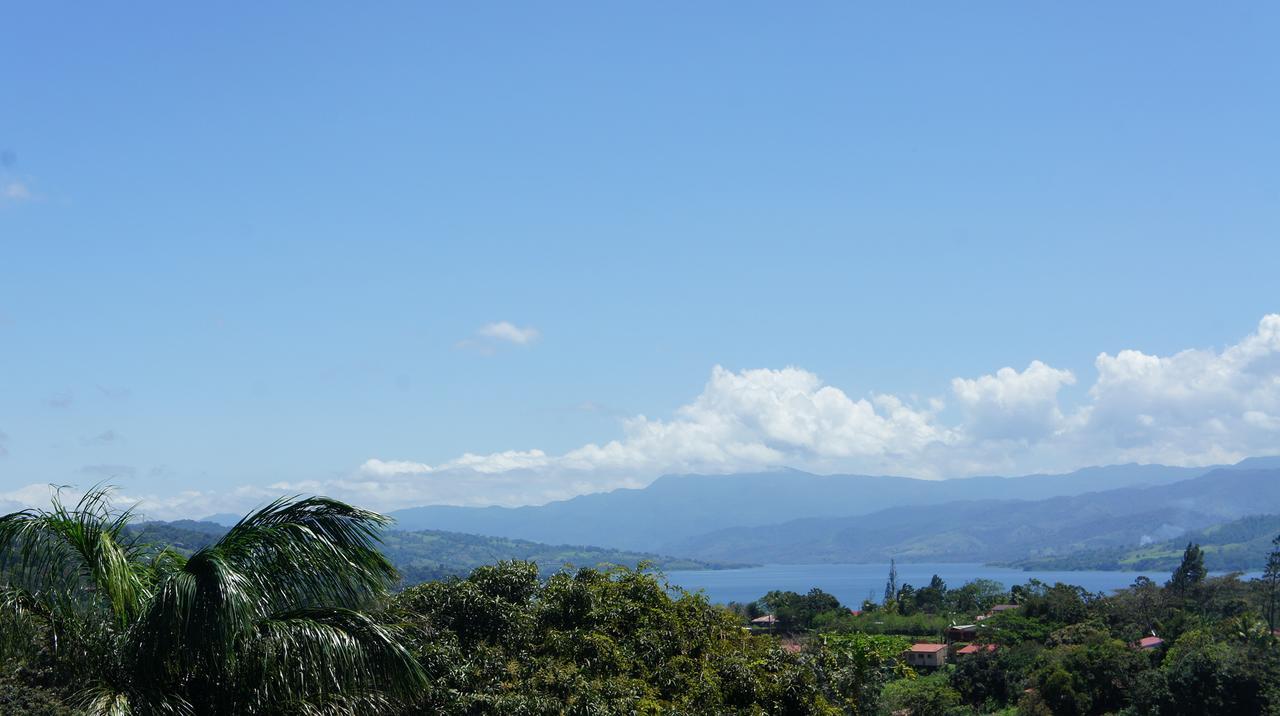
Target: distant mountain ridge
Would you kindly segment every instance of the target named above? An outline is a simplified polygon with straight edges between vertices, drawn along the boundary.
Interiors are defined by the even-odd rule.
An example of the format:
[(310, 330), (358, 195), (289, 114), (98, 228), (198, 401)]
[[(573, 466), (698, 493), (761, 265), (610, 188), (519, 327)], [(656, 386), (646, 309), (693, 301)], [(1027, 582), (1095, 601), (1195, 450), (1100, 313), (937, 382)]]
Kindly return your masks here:
[(887, 561), (890, 557), (905, 561), (1015, 561), (1064, 556), (1083, 551), (1138, 547), (1145, 542), (1160, 542), (1253, 514), (1280, 511), (1280, 469), (1246, 469), (1267, 462), (1256, 461), (1237, 467), (1217, 469), (1192, 479), (1161, 485), (1122, 488), (1039, 500), (973, 500), (926, 506), (896, 507), (866, 515), (836, 518), (808, 518), (768, 526), (729, 528), (666, 543), (661, 548), (704, 559), (732, 559), (749, 555), (752, 561), (770, 563)]
[(513, 508), (430, 506), (393, 511), (399, 529), (438, 529), (555, 543), (595, 544), (624, 549), (655, 551), (698, 535), (731, 528), (763, 527), (799, 519), (852, 517), (897, 507), (936, 505), (965, 500), (1036, 500), (1127, 487), (1164, 485), (1197, 477), (1211, 471), (1280, 465), (1280, 458), (1255, 458), (1234, 465), (1197, 468), (1134, 464), (1086, 468), (1072, 473), (1015, 477), (976, 477), (934, 481), (895, 476), (817, 475), (792, 470), (732, 475), (666, 475), (645, 488), (590, 494), (539, 506)]

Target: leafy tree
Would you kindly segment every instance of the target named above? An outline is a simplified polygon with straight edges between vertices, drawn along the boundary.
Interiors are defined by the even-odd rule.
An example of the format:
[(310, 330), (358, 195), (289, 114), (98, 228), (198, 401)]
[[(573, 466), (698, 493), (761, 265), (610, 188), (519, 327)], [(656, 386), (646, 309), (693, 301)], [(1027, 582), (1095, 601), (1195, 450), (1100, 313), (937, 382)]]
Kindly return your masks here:
[(1021, 590), (1021, 613), (1027, 617), (1038, 618), (1053, 625), (1064, 625), (1077, 623), (1086, 619), (1095, 596), (1078, 586), (1057, 583), (1050, 587), (1037, 580), (1033, 580)]
[(1280, 704), (1276, 689), (1276, 655), (1274, 649), (1253, 650), (1219, 639), (1207, 630), (1197, 629), (1182, 635), (1173, 646), (1159, 669), (1145, 673), (1135, 689), (1135, 705), (1139, 713), (1180, 716), (1196, 714), (1252, 714), (1275, 713)]
[(760, 600), (778, 620), (781, 630), (790, 632), (813, 628), (816, 617), (827, 612), (844, 611), (838, 599), (816, 587), (803, 595), (789, 591), (774, 591), (767, 594)]
[(898, 595), (896, 603), (898, 613), (907, 616), (917, 613), (918, 609), (916, 601), (916, 590), (911, 584), (903, 584), (898, 591)]
[(217, 541), (186, 558), (170, 550), (151, 549), (125, 531), (133, 514), (111, 509), (108, 489), (94, 488), (69, 509), (55, 492), (50, 510), (28, 509), (0, 517), (0, 561), (8, 566), (0, 598), (8, 617), (7, 640), (11, 647), (26, 643), (33, 659), (48, 664), (75, 693), (73, 702), (88, 714), (271, 714), (322, 710), (378, 713), (390, 706), (391, 697), (421, 687), (425, 675), (392, 631), (361, 610), (383, 597), (397, 573), (374, 546), (386, 518), (327, 498), (281, 499), (246, 517)]
[(1179, 566), (1173, 573), (1166, 586), (1173, 592), (1177, 594), (1184, 594), (1192, 588), (1202, 583), (1208, 574), (1204, 565), (1204, 555), (1199, 545), (1194, 543), (1188, 543)]
[(393, 618), (411, 625), (414, 653), (434, 677), (406, 712), (452, 715), (495, 714), (649, 714), (742, 713), (833, 714), (804, 655), (787, 655), (772, 637), (748, 634), (730, 612), (710, 606), (703, 596), (673, 590), (651, 573), (623, 568), (562, 572), (540, 582), (534, 564), (504, 562), (475, 570), (468, 578), (428, 583), (411, 588), (394, 597)]
[(819, 682), (829, 700), (855, 715), (878, 713), (880, 706), (880, 693), (884, 686), (895, 678), (911, 678), (915, 674), (899, 658), (910, 645), (910, 641), (900, 637), (857, 633), (822, 636), (820, 656), (817, 666)]
[(944, 610), (946, 605), (947, 589), (945, 582), (936, 574), (932, 578), (929, 585), (915, 591), (914, 598), (916, 610), (929, 614), (935, 614)]
[(1012, 686), (1013, 673), (1002, 661), (1003, 654), (984, 651), (960, 658), (949, 675), (951, 687), (959, 693), (963, 702), (977, 708), (997, 708), (1009, 699)]
[(887, 707), (893, 711), (907, 711), (913, 714), (941, 714), (952, 707), (960, 705), (962, 700), (960, 694), (948, 684), (947, 676), (941, 672), (926, 677), (911, 679), (901, 679), (890, 683), (883, 689), (883, 699)]
[(1007, 600), (1007, 592), (1003, 585), (995, 580), (985, 579), (976, 579), (961, 586), (947, 591), (948, 608), (955, 612), (966, 614), (977, 614)]
[[(1075, 633), (1084, 643), (1071, 643), (1043, 652), (1041, 659), (1044, 664), (1038, 677), (1046, 701), (1055, 713), (1070, 712), (1077, 707), (1085, 709), (1080, 713), (1109, 713), (1117, 711), (1125, 706), (1139, 674), (1150, 665), (1145, 656), (1119, 640), (1111, 639), (1105, 632), (1090, 628)], [(1070, 684), (1061, 683), (1059, 673), (1069, 674)]]
[(1280, 614), (1280, 536), (1277, 536), (1272, 542), (1274, 549), (1269, 553), (1262, 579), (1266, 589), (1266, 598), (1265, 613), (1269, 630), (1274, 633), (1277, 628), (1277, 618)]
[(1054, 716), (1083, 716), (1090, 713), (1091, 703), (1088, 693), (1079, 691), (1071, 673), (1058, 664), (1040, 677), (1038, 693)]

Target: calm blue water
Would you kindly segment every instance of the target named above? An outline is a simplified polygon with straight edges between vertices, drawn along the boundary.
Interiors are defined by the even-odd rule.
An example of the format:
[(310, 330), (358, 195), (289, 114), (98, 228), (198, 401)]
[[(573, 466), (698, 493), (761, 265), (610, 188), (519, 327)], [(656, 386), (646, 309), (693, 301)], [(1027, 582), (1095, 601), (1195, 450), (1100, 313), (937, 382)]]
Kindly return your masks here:
[[(769, 565), (746, 569), (673, 571), (666, 574), (670, 583), (691, 591), (704, 590), (711, 601), (718, 603), (753, 601), (772, 590), (786, 590), (804, 593), (815, 586), (835, 596), (845, 605), (856, 606), (869, 597), (878, 602), (882, 598), (889, 568), (887, 564), (870, 564)], [(1170, 575), (1163, 572), (1075, 571), (1025, 571), (988, 566), (976, 563), (918, 563), (897, 565), (899, 585), (908, 583), (916, 587), (927, 585), (934, 574), (939, 575), (951, 588), (979, 578), (992, 579), (1009, 587), (1035, 578), (1050, 584), (1062, 582), (1081, 586), (1092, 592), (1107, 592), (1131, 585), (1137, 577), (1144, 575), (1162, 584)]]

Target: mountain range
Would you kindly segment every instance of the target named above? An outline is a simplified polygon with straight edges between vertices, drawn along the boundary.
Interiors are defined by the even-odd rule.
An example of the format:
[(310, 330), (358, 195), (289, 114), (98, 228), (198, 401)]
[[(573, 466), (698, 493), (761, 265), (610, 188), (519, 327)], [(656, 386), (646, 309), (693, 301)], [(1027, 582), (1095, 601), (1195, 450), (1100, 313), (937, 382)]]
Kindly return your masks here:
[(1164, 541), (1248, 515), (1280, 512), (1280, 470), (1218, 469), (1189, 480), (1163, 485), (1125, 488), (1038, 500), (970, 500), (936, 505), (892, 508), (865, 515), (836, 518), (806, 518), (769, 526), (728, 528), (664, 544), (662, 549), (700, 559), (739, 559), (767, 563), (872, 562), (894, 558), (907, 561), (1009, 561)]
[(1194, 468), (1136, 464), (1088, 468), (1065, 474), (929, 480), (889, 476), (817, 475), (791, 470), (749, 474), (664, 476), (645, 488), (586, 495), (540, 506), (514, 508), (429, 506), (392, 512), (401, 529), (431, 528), (552, 543), (592, 544), (720, 561), (785, 563), (881, 561), (893, 557), (909, 560), (1008, 561), (1159, 541), (1251, 514), (1280, 513), (1280, 457), (1250, 458), (1237, 464)]

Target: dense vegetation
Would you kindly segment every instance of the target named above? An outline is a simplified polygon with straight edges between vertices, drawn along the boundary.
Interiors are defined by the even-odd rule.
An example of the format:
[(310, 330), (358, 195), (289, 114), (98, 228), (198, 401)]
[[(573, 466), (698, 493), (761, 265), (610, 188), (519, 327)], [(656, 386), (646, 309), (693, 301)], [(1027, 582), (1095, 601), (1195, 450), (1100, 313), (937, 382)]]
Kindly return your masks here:
[(325, 498), (277, 501), (252, 514), (213, 543), (185, 557), (169, 549), (151, 549), (125, 531), (131, 514), (112, 512), (104, 490), (92, 490), (70, 509), (56, 495), (51, 510), (29, 510), (0, 517), (0, 553), (6, 572), (0, 594), (4, 656), (21, 667), (17, 674), (35, 685), (58, 687), (76, 709), (93, 714), (260, 714), (298, 712), (335, 712), (383, 708), (426, 684), (425, 673), (401, 643), (394, 627), (375, 620), (369, 611), (384, 603), (397, 573), (375, 546), (384, 517)]
[[(891, 572), (882, 600), (849, 607), (825, 592), (770, 592), (754, 603), (720, 607), (666, 584), (658, 573), (624, 567), (566, 570), (545, 576), (529, 562), (505, 561), (392, 593), (398, 574), (379, 548), (384, 517), (323, 498), (277, 502), (185, 555), (142, 539), (155, 533), (128, 529), (129, 514), (112, 512), (103, 492), (92, 492), (77, 504), (0, 517), (0, 559), (5, 567), (0, 616), (0, 712), (63, 714), (738, 714), (1247, 714), (1280, 713), (1280, 647), (1272, 633), (1280, 616), (1280, 552), (1274, 548), (1265, 578), (1207, 577), (1206, 552), (1191, 543), (1164, 586), (1144, 579), (1111, 596), (1092, 594), (1070, 585), (1033, 582), (1010, 589), (984, 580), (952, 588), (937, 576), (926, 585), (899, 584)], [(953, 624), (976, 624), (964, 638), (982, 647), (973, 654), (955, 654), (939, 669), (908, 666), (903, 653), (915, 641), (939, 641)], [(1139, 648), (1139, 640), (1155, 634), (1164, 641)], [(764, 614), (773, 621), (747, 626)]]

